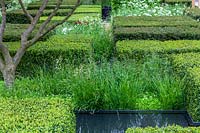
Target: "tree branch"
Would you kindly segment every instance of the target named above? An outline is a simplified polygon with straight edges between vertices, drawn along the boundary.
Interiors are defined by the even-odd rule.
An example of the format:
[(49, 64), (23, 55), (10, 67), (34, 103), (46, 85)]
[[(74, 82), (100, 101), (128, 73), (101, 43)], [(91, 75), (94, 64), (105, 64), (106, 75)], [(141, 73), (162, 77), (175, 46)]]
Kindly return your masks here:
[[(12, 57), (11, 57), (8, 49), (3, 43), (3, 36), (5, 31), (6, 25), (6, 12), (5, 1), (3, 0), (1, 0), (1, 4), (0, 2), (1, 6), (2, 18), (2, 22), (0, 28), (0, 49), (4, 58), (6, 64), (10, 63), (11, 61), (12, 63)], [(1, 69), (4, 65), (2, 57), (0, 60), (0, 67)]]
[(26, 31), (22, 33), (21, 38), (21, 46), (17, 51), (17, 52), (14, 57), (13, 60), (15, 65), (17, 66), (21, 60), (21, 59), (23, 56), (25, 52), (28, 47), (29, 46), (27, 40), (28, 42), (28, 38), (32, 32), (35, 28), (43, 12), (47, 5), (49, 0), (43, 0), (43, 2), (41, 6), (36, 14), (36, 15), (33, 19), (32, 23), (31, 23)]
[(63, 0), (58, 0), (57, 4), (53, 11), (52, 12), (45, 21), (40, 27), (38, 31), (35, 36), (35, 38), (38, 38), (42, 33), (42, 32), (50, 22), (51, 20), (56, 14), (59, 9), (61, 4)]
[(49, 0), (43, 0), (43, 3), (40, 8), (36, 14), (36, 16), (34, 17), (32, 22), (29, 26), (27, 30), (23, 33), (21, 37), (22, 39), (20, 40), (24, 41), (27, 41), (28, 38), (32, 32), (35, 28), (35, 27), (37, 24), (43, 12), (46, 7), (47, 4)]
[(33, 21), (33, 17), (29, 14), (24, 5), (22, 1), (23, 0), (18, 0), (21, 7), (25, 15), (29, 18), (31, 22)]
[(66, 21), (74, 12), (80, 4), (80, 0), (77, 0), (77, 2), (73, 9), (72, 9), (62, 21), (58, 22), (51, 26), (45, 31), (38, 36), (34, 37), (33, 39), (29, 41), (30, 46), (29, 47), (33, 45), (34, 45), (35, 42), (39, 40), (39, 39), (47, 34), (58, 26), (64, 23), (65, 21), (66, 23)]

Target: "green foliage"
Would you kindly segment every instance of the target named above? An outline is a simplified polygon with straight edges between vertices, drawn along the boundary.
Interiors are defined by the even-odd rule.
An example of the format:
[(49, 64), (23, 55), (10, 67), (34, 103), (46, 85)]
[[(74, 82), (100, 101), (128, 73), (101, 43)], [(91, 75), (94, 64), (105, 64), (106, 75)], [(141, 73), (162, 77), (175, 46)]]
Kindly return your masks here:
[[(35, 73), (34, 69), (32, 68), (39, 67), (45, 67), (46, 69), (50, 69), (55, 66), (57, 62), (62, 63), (78, 63), (87, 61), (90, 56), (91, 50), (92, 52), (91, 48), (90, 39), (83, 36), (73, 35), (68, 36), (62, 35), (64, 36), (53, 36), (46, 41), (44, 42), (39, 42), (30, 48), (25, 54), (18, 68), (18, 72), (21, 74), (30, 75)], [(12, 53), (13, 55), (19, 47), (20, 46), (19, 42), (8, 42), (8, 46)]]
[[(39, 9), (41, 5), (37, 5), (31, 4), (26, 8), (29, 10), (38, 10)], [(75, 6), (73, 5), (60, 5), (60, 8), (58, 9), (71, 9)], [(48, 4), (45, 9), (53, 9), (57, 6), (55, 5), (50, 5)]]
[[(76, 109), (84, 110), (88, 110), (111, 109), (162, 109), (166, 110), (171, 109), (184, 109), (183, 103), (184, 101), (183, 96), (183, 92), (184, 86), (181, 80), (174, 75), (169, 68), (169, 64), (166, 60), (153, 57), (143, 63), (138, 63), (132, 60), (129, 60), (122, 62), (117, 61), (112, 63), (104, 62), (98, 65), (94, 62), (90, 62), (89, 64), (82, 64), (78, 66), (57, 64), (51, 72), (46, 71), (41, 69), (36, 77), (30, 78), (20, 78), (16, 80), (14, 88), (11, 90), (6, 90), (1, 87), (0, 90), (0, 97), (16, 97), (20, 98), (33, 97), (56, 96), (63, 97), (71, 97)], [(144, 104), (148, 102), (148, 106)], [(144, 98), (148, 97), (148, 99)]]
[(114, 27), (169, 27), (184, 26), (195, 27), (199, 27), (200, 25), (198, 22), (189, 17), (185, 16), (163, 16), (165, 17), (155, 16), (152, 17), (148, 16), (117, 16), (119, 17), (114, 17)]
[(173, 55), (172, 58), (173, 63), (174, 67), (178, 74), (182, 76), (184, 75), (186, 78), (185, 84), (187, 84), (186, 95), (186, 101), (187, 109), (195, 121), (200, 121), (200, 96), (199, 98), (200, 92), (200, 77), (199, 73), (200, 69), (200, 54), (198, 53), (187, 53), (185, 54)]
[(92, 13), (99, 13), (100, 15), (101, 11), (101, 8), (100, 7), (96, 8), (94, 8), (96, 7), (92, 8), (78, 7), (75, 11), (74, 13), (76, 14), (83, 13), (89, 13), (87, 14)]
[(67, 99), (66, 100), (58, 98), (29, 98), (25, 99), (7, 98), (0, 98), (0, 113), (1, 111), (0, 118), (0, 132), (59, 132), (59, 133), (63, 132), (74, 133), (75, 131), (75, 121), (73, 112), (73, 107), (71, 103), (71, 100)]
[(76, 25), (71, 25), (73, 24), (66, 23), (59, 27), (56, 31), (57, 34), (69, 34), (67, 35), (74, 34), (82, 34), (87, 37), (92, 38), (91, 44), (93, 53), (92, 56), (96, 61), (100, 61), (103, 59), (109, 59), (111, 56), (113, 52), (113, 41), (111, 32), (109, 29), (105, 30), (103, 26), (103, 24), (100, 18), (94, 19), (96, 18), (90, 17), (86, 17), (84, 18), (79, 20)]
[(154, 127), (138, 128), (128, 128), (126, 132), (127, 133), (170, 133), (168, 132), (172, 133), (170, 132), (183, 133), (196, 133), (200, 132), (200, 128), (198, 127), (189, 127), (185, 128), (180, 126), (167, 126), (169, 127), (164, 127), (160, 128), (158, 127)]
[[(182, 83), (182, 81), (177, 78), (172, 76), (167, 68), (168, 66), (165, 61), (157, 60), (153, 58), (143, 64), (136, 64), (136, 62), (129, 60), (122, 62), (115, 62), (112, 64), (104, 63), (99, 66), (95, 65), (83, 66), (76, 70), (76, 74), (71, 81), (79, 81), (75, 83), (71, 83), (74, 89), (72, 89), (73, 93), (73, 100), (77, 108), (77, 109), (86, 110), (113, 109), (174, 109), (179, 109), (183, 108), (183, 92), (184, 86)], [(150, 97), (155, 98), (151, 100), (147, 99), (144, 99), (145, 96)], [(143, 103), (148, 103), (148, 107), (146, 104)]]
[(191, 0), (163, 0), (164, 3), (176, 5), (174, 4), (187, 4), (185, 5), (190, 6), (192, 2)]
[(198, 28), (185, 26), (179, 26), (175, 27), (126, 27), (118, 28), (114, 29), (114, 32), (115, 40), (123, 40), (127, 39), (134, 40), (143, 40), (141, 39), (148, 40), (186, 40), (184, 39), (191, 40), (196, 40), (200, 39), (200, 31)]
[(94, 60), (99, 61), (103, 60), (104, 59), (110, 59), (113, 53), (113, 49), (114, 45), (113, 46), (114, 42), (113, 44), (112, 34), (108, 31), (106, 31), (102, 30), (104, 31), (99, 31), (99, 33), (93, 37), (92, 46), (93, 52), (93, 56)]
[[(14, 10), (12, 11), (7, 13), (7, 22), (10, 23), (19, 24), (17, 23), (22, 24), (30, 23), (30, 21), (27, 17), (22, 10)], [(56, 14), (56, 15), (61, 16), (66, 16), (67, 14), (71, 9), (59, 9), (57, 13)], [(49, 16), (51, 14), (52, 10), (44, 10), (43, 14), (41, 15), (44, 16)], [(28, 10), (29, 14), (33, 16), (35, 16), (38, 11), (39, 10)]]
[[(77, 2), (77, 0), (63, 0), (62, 5), (75, 5)], [(48, 5), (56, 5), (57, 4), (57, 0), (50, 0), (48, 3)], [(31, 4), (33, 5), (41, 5), (43, 1), (38, 1), (33, 3)]]
[(164, 1), (162, 0), (113, 0), (113, 15), (116, 16), (182, 16), (186, 7), (184, 4), (176, 4), (172, 5), (166, 4), (161, 4), (161, 1)]
[(189, 8), (185, 11), (187, 15), (197, 20), (199, 20), (200, 18), (200, 9), (198, 8)]
[(198, 53), (183, 53), (185, 54), (181, 54), (173, 55), (171, 56), (173, 63), (174, 66), (178, 68), (180, 68), (180, 70), (184, 70), (183, 69), (185, 70), (191, 67), (191, 68), (194, 67), (200, 67), (200, 54)]
[[(80, 14), (74, 14), (66, 21), (69, 22), (76, 23), (80, 21), (78, 20), (81, 20), (87, 17), (93, 18), (96, 19), (100, 18), (100, 14), (94, 13), (88, 13), (90, 14), (86, 13), (82, 13)], [(52, 21), (54, 22), (59, 21), (64, 19), (64, 16), (54, 16), (51, 21)], [(48, 17), (46, 16), (44, 16), (40, 18), (40, 22), (44, 22)]]
[[(23, 24), (30, 23), (30, 21), (27, 17), (22, 10), (14, 10), (7, 13), (7, 22), (10, 23), (16, 23)], [(84, 14), (85, 18), (87, 16), (96, 16), (93, 14), (101, 14), (101, 7), (98, 5), (83, 5), (81, 6), (80, 6), (75, 10), (74, 15), (77, 14)], [(72, 6), (68, 6), (71, 7), (66, 9), (61, 7), (62, 8), (58, 10), (58, 11), (53, 19), (58, 18), (57, 16), (64, 16), (61, 18), (64, 18), (71, 9), (69, 9), (74, 7)], [(47, 19), (47, 15), (48, 17), (51, 13), (53, 9), (48, 9), (51, 7), (53, 7), (53, 5), (49, 5), (49, 8), (45, 9), (42, 15), (43, 17), (40, 19), (43, 21)], [(34, 17), (38, 10), (39, 9), (34, 9), (36, 10), (28, 10), (29, 14), (30, 14)], [(77, 21), (80, 19), (82, 18), (79, 18), (78, 17)], [(37, 5), (33, 5), (36, 7), (37, 7)], [(79, 17), (79, 15), (77, 16)]]
[[(3, 37), (3, 41), (6, 42), (18, 41), (21, 40), (21, 33), (22, 33), (27, 29), (29, 25), (27, 24), (11, 24), (7, 23), (6, 26), (5, 32)], [(36, 33), (39, 28), (40, 24), (38, 24), (35, 29), (29, 37), (30, 38), (32, 38)], [(46, 40), (48, 37), (52, 35), (52, 32), (48, 34), (39, 40), (43, 41), (41, 40)]]
[(124, 41), (119, 41), (116, 43), (116, 47), (117, 55), (119, 59), (125, 59), (129, 58), (140, 59), (152, 54), (155, 53), (162, 55), (169, 54), (174, 54), (192, 52), (200, 52), (200, 41), (196, 40), (185, 40), (169, 41), (165, 41), (147, 40), (122, 40)]

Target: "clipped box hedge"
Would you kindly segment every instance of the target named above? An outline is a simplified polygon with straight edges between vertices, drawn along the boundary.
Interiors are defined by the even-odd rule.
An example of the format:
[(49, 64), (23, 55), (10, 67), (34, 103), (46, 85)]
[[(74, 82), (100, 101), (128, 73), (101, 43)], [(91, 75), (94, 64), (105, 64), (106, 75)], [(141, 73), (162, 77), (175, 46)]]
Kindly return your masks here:
[(6, 133), (7, 132), (17, 133), (21, 132), (25, 133), (38, 132), (36, 133), (43, 132), (55, 132), (60, 133), (64, 132), (69, 133), (74, 133), (75, 131), (75, 118), (73, 112), (73, 107), (71, 103), (71, 100), (67, 99), (53, 98), (29, 98), (25, 99), (7, 98), (0, 98), (0, 128), (0, 132)]
[[(8, 23), (19, 24), (25, 24), (30, 23), (30, 21), (27, 17), (22, 10), (14, 10), (7, 13), (7, 21)], [(74, 13), (75, 14), (85, 14), (85, 16), (89, 16), (94, 14), (101, 14), (101, 7), (99, 6), (93, 6), (95, 7), (84, 5), (86, 6), (81, 6), (76, 9)], [(72, 10), (68, 8), (69, 9), (61, 9), (63, 8), (59, 9), (55, 16), (65, 16)], [(42, 17), (43, 16), (47, 16), (43, 18), (45, 18), (50, 15), (53, 9), (48, 9), (44, 10)], [(35, 16), (38, 11), (37, 9), (35, 10), (28, 10), (29, 13), (33, 16)], [(45, 19), (41, 19), (43, 20)]]
[(75, 11), (74, 13), (76, 14), (87, 13), (101, 13), (101, 8), (92, 8), (82, 7), (78, 7)]
[(195, 121), (200, 121), (200, 72), (200, 53), (183, 53), (185, 54), (172, 55), (172, 63), (174, 67), (174, 68), (180, 76), (185, 76), (187, 88), (185, 92), (186, 92), (186, 101), (187, 109), (190, 114)]
[(127, 133), (196, 133), (200, 132), (200, 127), (186, 127), (186, 128), (179, 126), (167, 126), (169, 127), (164, 127), (160, 128), (158, 127), (154, 127), (138, 128), (128, 128), (126, 132)]
[(115, 41), (120, 40), (124, 40), (128, 39), (133, 40), (143, 40), (141, 39), (148, 40), (199, 40), (200, 38), (200, 32), (199, 28), (184, 26), (178, 26), (176, 27), (122, 27), (114, 29), (114, 33)]
[[(77, 0), (63, 0), (62, 5), (75, 5), (77, 2)], [(57, 0), (49, 0), (48, 5), (56, 5), (57, 4)], [(41, 0), (39, 1), (37, 1), (30, 4), (31, 5), (42, 5), (43, 1)]]
[[(41, 5), (37, 5), (31, 4), (29, 6), (28, 4), (27, 10), (38, 10), (39, 9)], [(73, 5), (60, 5), (60, 8), (58, 9), (71, 9), (75, 6)], [(55, 5), (50, 5), (48, 4), (45, 9), (53, 9), (57, 6)]]
[(125, 58), (140, 58), (156, 53), (161, 55), (168, 54), (174, 54), (190, 52), (200, 52), (200, 41), (194, 40), (185, 40), (169, 41), (165, 41), (147, 40), (125, 40), (121, 41), (118, 41), (116, 44), (116, 49), (118, 58), (122, 59)]
[[(25, 24), (30, 23), (30, 21), (27, 17), (22, 10), (14, 10), (7, 13), (7, 21), (8, 23), (19, 24)], [(55, 14), (58, 16), (66, 16), (71, 9), (59, 9), (57, 13)], [(52, 10), (44, 10), (43, 14), (41, 15), (44, 16), (49, 16), (52, 12)], [(27, 11), (31, 14), (29, 15), (35, 16), (38, 11), (39, 10), (29, 10)]]
[[(45, 67), (47, 70), (55, 68), (56, 65), (67, 63), (72, 63), (77, 64), (85, 62), (87, 62), (92, 50), (90, 40), (92, 38), (88, 38), (82, 35), (78, 35), (77, 34), (73, 35), (69, 35), (57, 36), (57, 35), (50, 37), (47, 41), (43, 42), (39, 42), (33, 46), (29, 49), (28, 50), (23, 57), (22, 60), (19, 65), (17, 72), (18, 75), (34, 75), (34, 69), (36, 72), (36, 68), (41, 68)], [(9, 50), (11, 51), (12, 55), (14, 55), (14, 54), (18, 48), (19, 48), (20, 44), (19, 42), (7, 42)]]
[[(7, 23), (5, 31), (3, 38), (3, 41), (6, 42), (19, 41), (21, 38), (21, 34), (27, 29), (29, 25), (27, 24), (11, 24)], [(29, 38), (32, 38), (35, 34), (39, 28), (40, 24), (38, 24), (33, 32)], [(52, 33), (52, 32), (48, 34), (42, 38), (40, 40), (44, 41), (45, 40), (54, 33)]]
[(168, 27), (185, 26), (194, 27), (198, 27), (200, 26), (199, 22), (198, 22), (191, 18), (186, 16), (166, 16), (162, 17), (158, 16), (124, 16), (119, 16), (114, 18), (114, 27)]
[(200, 9), (196, 7), (197, 8), (188, 8), (185, 12), (187, 15), (197, 20), (199, 20), (200, 18)]
[[(87, 14), (89, 13), (86, 13), (82, 14), (73, 14), (67, 21), (67, 22), (74, 23), (86, 17), (94, 18), (95, 19), (100, 18), (100, 14), (95, 13), (91, 13)], [(63, 16), (55, 16), (52, 18), (52, 22), (54, 22), (62, 20), (66, 17)], [(40, 18), (40, 22), (44, 22), (48, 17), (46, 16), (44, 16)]]

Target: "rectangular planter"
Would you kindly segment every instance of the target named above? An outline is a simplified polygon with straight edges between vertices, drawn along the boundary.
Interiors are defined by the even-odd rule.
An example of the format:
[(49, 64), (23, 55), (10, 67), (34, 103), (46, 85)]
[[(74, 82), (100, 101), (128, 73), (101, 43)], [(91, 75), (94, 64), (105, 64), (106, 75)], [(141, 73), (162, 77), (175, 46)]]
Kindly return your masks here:
[(136, 127), (149, 127), (147, 126), (157, 127), (155, 126), (161, 127), (171, 125), (179, 125), (184, 127), (193, 126), (200, 126), (200, 122), (194, 122), (186, 110), (172, 110), (168, 111), (156, 110), (126, 110), (102, 110), (100, 111), (77, 111), (75, 112), (76, 116), (76, 122), (77, 120), (76, 129), (77, 133), (93, 132), (98, 133), (105, 133), (109, 132), (114, 133), (123, 133), (125, 132), (127, 128)]

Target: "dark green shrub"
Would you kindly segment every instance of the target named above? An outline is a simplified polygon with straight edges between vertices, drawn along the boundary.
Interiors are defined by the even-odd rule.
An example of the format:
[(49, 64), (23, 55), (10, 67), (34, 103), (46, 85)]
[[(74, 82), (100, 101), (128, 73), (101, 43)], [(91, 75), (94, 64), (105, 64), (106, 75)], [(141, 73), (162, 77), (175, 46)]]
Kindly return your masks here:
[(185, 40), (169, 41), (165, 41), (147, 40), (124, 40), (122, 41), (118, 41), (116, 44), (116, 49), (118, 58), (121, 59), (131, 58), (138, 59), (144, 58), (145, 56), (148, 57), (148, 55), (154, 54), (156, 53), (161, 55), (170, 54), (174, 54), (192, 52), (200, 52), (200, 41), (194, 40)]
[(169, 27), (184, 26), (195, 27), (199, 27), (200, 25), (198, 22), (189, 17), (185, 16), (166, 16), (162, 17), (158, 16), (139, 16), (119, 16), (114, 18), (114, 26), (115, 28), (122, 27)]
[(0, 119), (0, 132), (54, 132), (63, 133), (61, 132), (74, 133), (75, 131), (75, 120), (73, 112), (73, 107), (71, 103), (71, 100), (67, 99), (66, 100), (58, 98), (29, 98), (25, 99), (7, 98), (0, 98), (0, 107), (1, 105), (0, 112), (1, 112)]
[(167, 127), (161, 127), (163, 128), (155, 127), (139, 128), (131, 128), (127, 129), (126, 133), (196, 133), (200, 132), (200, 128), (198, 127), (189, 127), (185, 128), (180, 126), (169, 126)]
[(143, 40), (141, 39), (148, 40), (186, 40), (184, 39), (191, 40), (199, 40), (200, 38), (200, 32), (199, 28), (184, 26), (178, 26), (176, 27), (128, 27), (118, 28), (114, 29), (114, 33), (115, 41), (118, 40), (123, 40), (127, 39), (134, 40)]

